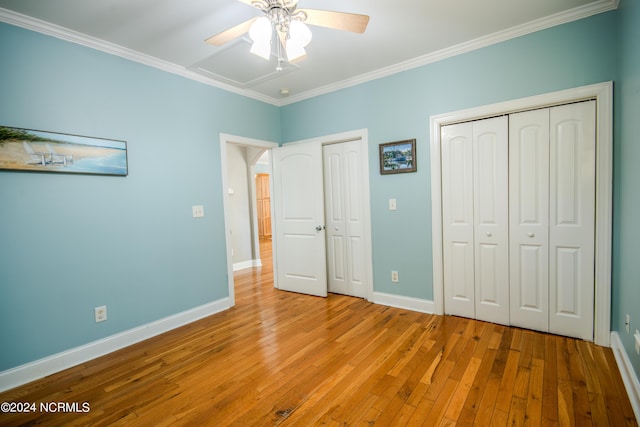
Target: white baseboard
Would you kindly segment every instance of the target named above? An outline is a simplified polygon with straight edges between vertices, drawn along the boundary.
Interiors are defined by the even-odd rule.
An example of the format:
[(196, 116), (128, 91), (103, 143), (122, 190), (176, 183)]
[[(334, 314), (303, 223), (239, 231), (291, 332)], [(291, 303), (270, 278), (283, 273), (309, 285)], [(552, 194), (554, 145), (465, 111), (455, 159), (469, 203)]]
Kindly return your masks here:
[(231, 300), (227, 297), (159, 320), (154, 322), (119, 333), (57, 354), (4, 371), (0, 372), (0, 392), (22, 385), (115, 351), (176, 328), (208, 316), (226, 310), (232, 306)]
[(640, 383), (618, 333), (614, 331), (611, 334), (611, 347), (618, 365), (618, 368), (621, 375), (631, 404), (633, 408), (636, 418), (640, 423)]
[(233, 270), (234, 272), (240, 270), (249, 268), (260, 267), (262, 266), (261, 259), (257, 259), (253, 260), (249, 260), (241, 262), (235, 263), (233, 265)]
[(435, 307), (433, 301), (409, 297), (378, 292), (374, 292), (372, 302), (383, 305), (400, 308), (424, 313), (433, 314), (435, 311)]

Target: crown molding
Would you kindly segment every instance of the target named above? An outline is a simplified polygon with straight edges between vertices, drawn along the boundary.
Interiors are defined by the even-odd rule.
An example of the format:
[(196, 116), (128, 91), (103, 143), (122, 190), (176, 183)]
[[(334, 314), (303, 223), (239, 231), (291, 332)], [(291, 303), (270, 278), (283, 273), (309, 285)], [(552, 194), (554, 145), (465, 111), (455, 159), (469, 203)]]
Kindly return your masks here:
[(0, 7), (0, 21), (80, 45), (94, 49), (129, 60), (136, 62), (170, 73), (175, 74), (211, 86), (274, 105), (274, 98), (254, 92), (241, 89), (194, 72), (182, 66), (112, 43), (78, 32), (44, 21), (6, 9)]
[(283, 106), (328, 93), (354, 86), (433, 63), (525, 35), (613, 10), (617, 9), (619, 5), (619, 0), (601, 0), (576, 8), (530, 22), (434, 52), (383, 68), (332, 84), (298, 94), (281, 101), (277, 106)]
[(589, 4), (482, 37), (428, 54), (335, 83), (300, 93), (285, 99), (278, 99), (251, 90), (239, 88), (192, 71), (182, 66), (148, 55), (44, 21), (2, 8), (0, 8), (0, 21), (114, 55), (230, 92), (280, 107), (328, 93), (340, 90), (446, 59), (538, 31), (574, 21), (605, 12), (617, 9), (619, 5), (619, 0), (600, 0)]

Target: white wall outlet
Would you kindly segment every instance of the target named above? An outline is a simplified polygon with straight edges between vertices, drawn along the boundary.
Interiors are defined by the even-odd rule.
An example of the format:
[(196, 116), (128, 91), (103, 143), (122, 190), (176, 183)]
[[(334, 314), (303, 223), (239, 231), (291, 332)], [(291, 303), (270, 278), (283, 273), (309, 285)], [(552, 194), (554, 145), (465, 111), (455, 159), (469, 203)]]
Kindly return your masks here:
[(204, 217), (204, 207), (201, 205), (196, 205), (192, 206), (192, 214), (193, 218), (197, 218)]
[(397, 283), (399, 282), (399, 276), (398, 271), (391, 271), (391, 278), (392, 282)]
[(393, 211), (397, 210), (396, 198), (390, 198), (388, 202), (389, 204), (389, 210)]
[(626, 316), (625, 325), (627, 334), (631, 333), (630, 332), (630, 316), (627, 312)]
[(637, 354), (640, 355), (640, 331), (637, 330), (637, 328), (634, 335), (635, 341), (635, 349)]
[(94, 311), (95, 317), (95, 322), (102, 322), (107, 320), (107, 307), (105, 306), (101, 306), (99, 307), (95, 307)]

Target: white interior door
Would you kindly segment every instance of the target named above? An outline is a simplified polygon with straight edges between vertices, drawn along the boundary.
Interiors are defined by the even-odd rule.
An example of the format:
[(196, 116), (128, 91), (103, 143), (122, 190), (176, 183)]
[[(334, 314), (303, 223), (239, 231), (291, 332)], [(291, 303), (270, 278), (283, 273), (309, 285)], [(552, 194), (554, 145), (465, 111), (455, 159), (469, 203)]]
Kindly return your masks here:
[(325, 241), (322, 148), (320, 143), (301, 143), (286, 145), (272, 150), (273, 158), (273, 175), (274, 193), (272, 198), (275, 218), (277, 276), (279, 289), (326, 297), (327, 293)]
[(474, 205), (474, 213), (475, 283), (475, 299), (476, 319), (505, 324), (509, 324), (509, 264), (508, 179), (508, 118), (503, 116), (473, 122)]
[(508, 124), (506, 116), (442, 127), (443, 236), (444, 246), (443, 251), (445, 291), (445, 312), (497, 323), (509, 324), (508, 189)]
[(510, 243), (510, 318), (513, 325), (547, 332), (549, 324), (549, 140), (549, 109), (542, 109), (513, 114), (509, 118), (509, 187)]
[(361, 140), (347, 142), (327, 145), (323, 146), (324, 168), (325, 211), (326, 226), (328, 287), (330, 292), (365, 298), (366, 294), (364, 282), (365, 239), (363, 234), (365, 230), (363, 217), (362, 182), (362, 165)]
[(595, 262), (594, 258), (595, 232), (595, 101), (590, 101), (551, 108), (550, 113), (550, 264), (550, 289), (549, 293), (550, 305), (550, 332), (589, 340), (593, 339), (594, 276)]
[(475, 284), (474, 239), (473, 144), (473, 123), (462, 123), (443, 127), (441, 131), (442, 151), (442, 209), (443, 231), (443, 255), (445, 306), (445, 313), (475, 318)]

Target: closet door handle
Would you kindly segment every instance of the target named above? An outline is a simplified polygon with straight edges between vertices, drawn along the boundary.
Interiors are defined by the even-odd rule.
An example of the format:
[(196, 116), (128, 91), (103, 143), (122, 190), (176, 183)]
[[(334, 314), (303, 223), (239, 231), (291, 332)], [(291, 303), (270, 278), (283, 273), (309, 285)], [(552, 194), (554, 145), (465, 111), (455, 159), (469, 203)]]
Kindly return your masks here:
[(536, 236), (535, 235), (533, 232), (529, 232), (528, 235), (528, 237), (532, 238)]
[(486, 236), (491, 237), (492, 235), (492, 233), (490, 232), (486, 232)]

